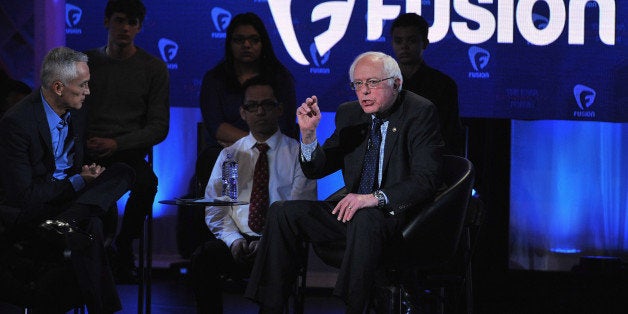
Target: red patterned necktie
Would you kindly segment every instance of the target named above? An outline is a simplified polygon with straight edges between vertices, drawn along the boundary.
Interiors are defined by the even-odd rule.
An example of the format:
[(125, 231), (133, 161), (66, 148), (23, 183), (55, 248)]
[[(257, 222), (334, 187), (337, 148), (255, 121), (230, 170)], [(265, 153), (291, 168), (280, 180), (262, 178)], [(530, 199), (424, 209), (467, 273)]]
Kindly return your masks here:
[(266, 212), (269, 206), (269, 191), (268, 187), (269, 179), (269, 172), (267, 152), (270, 147), (264, 143), (258, 143), (254, 146), (258, 149), (260, 153), (254, 169), (252, 190), (250, 199), (248, 223), (251, 230), (257, 233), (261, 233), (265, 222)]

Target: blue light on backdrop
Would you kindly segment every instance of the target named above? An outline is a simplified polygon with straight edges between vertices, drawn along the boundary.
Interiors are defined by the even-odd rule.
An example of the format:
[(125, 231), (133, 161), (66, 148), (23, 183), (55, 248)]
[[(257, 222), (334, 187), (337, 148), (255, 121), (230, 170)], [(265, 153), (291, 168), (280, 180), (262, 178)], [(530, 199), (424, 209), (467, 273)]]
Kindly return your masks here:
[[(196, 122), (200, 121), (198, 98), (202, 76), (223, 57), (226, 25), (236, 14), (249, 11), (257, 13), (265, 22), (278, 57), (295, 76), (298, 100), (316, 93), (323, 111), (333, 113), (337, 105), (355, 96), (348, 86), (347, 70), (354, 56), (366, 50), (377, 50), (392, 53), (389, 35), (390, 22), (401, 12), (419, 12), (430, 22), (430, 44), (424, 55), (427, 62), (454, 78), (459, 85), (460, 115), (467, 117), (574, 121), (513, 121), (511, 203), (511, 245), (513, 267), (529, 269), (565, 269), (566, 259), (585, 252), (627, 253), (626, 183), (627, 145), (626, 132), (628, 93), (628, 71), (626, 29), (628, 18), (627, 0), (514, 1), (426, 0), (313, 1), (271, 0), (181, 0), (176, 1), (146, 1), (148, 12), (143, 28), (137, 39), (138, 45), (164, 61), (171, 72), (171, 124), (168, 138), (155, 148), (155, 166), (160, 182), (157, 200), (178, 197), (187, 193), (196, 157)], [(83, 50), (105, 45), (107, 36), (103, 24), (104, 1), (68, 0), (66, 7), (66, 39), (68, 47)], [(341, 185), (339, 173), (319, 183), (319, 195), (322, 199)], [(174, 208), (156, 206), (156, 215), (174, 215)], [(326, 122), (331, 123), (333, 114), (325, 114)]]
[(592, 122), (550, 121), (527, 121), (513, 120), (512, 127), (511, 198), (510, 209), (510, 231), (511, 267), (538, 270), (569, 270), (577, 261), (579, 255), (608, 255), (628, 258), (628, 163), (625, 156), (628, 156), (628, 124)]

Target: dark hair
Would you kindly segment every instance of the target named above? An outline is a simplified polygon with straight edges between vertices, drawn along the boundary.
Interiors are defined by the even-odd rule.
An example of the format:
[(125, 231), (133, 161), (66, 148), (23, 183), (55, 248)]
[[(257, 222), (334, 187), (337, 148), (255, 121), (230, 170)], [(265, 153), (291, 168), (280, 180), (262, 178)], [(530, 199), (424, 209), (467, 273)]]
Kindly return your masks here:
[(105, 12), (105, 17), (109, 18), (115, 13), (121, 13), (125, 14), (128, 19), (133, 19), (137, 18), (139, 20), (140, 26), (143, 22), (146, 14), (146, 9), (144, 5), (141, 1), (137, 0), (109, 0), (106, 7)]
[(236, 81), (234, 66), (234, 57), (231, 48), (231, 42), (233, 38), (233, 34), (236, 28), (243, 25), (250, 25), (259, 33), (262, 45), (262, 49), (259, 61), (260, 65), (260, 74), (269, 76), (280, 70), (285, 73), (289, 73), (277, 58), (274, 52), (270, 38), (266, 28), (260, 17), (253, 13), (248, 12), (246, 13), (238, 14), (232, 19), (226, 31), (225, 54), (224, 58), (227, 68), (227, 74), (232, 82)]
[(270, 86), (272, 89), (274, 94), (275, 93), (276, 87), (276, 82), (265, 75), (257, 75), (245, 81), (242, 85), (242, 90), (245, 91), (250, 87), (255, 86)]
[(421, 38), (424, 44), (428, 44), (428, 33), (429, 27), (427, 21), (421, 16), (415, 13), (406, 13), (398, 16), (393, 22), (390, 30), (391, 34), (395, 28), (400, 27), (417, 27), (422, 37)]

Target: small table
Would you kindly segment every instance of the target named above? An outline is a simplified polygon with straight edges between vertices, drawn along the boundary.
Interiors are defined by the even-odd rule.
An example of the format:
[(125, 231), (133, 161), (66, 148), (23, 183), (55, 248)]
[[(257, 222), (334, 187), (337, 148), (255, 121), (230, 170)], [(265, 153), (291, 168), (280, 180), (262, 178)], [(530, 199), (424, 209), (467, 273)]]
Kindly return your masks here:
[(177, 198), (173, 200), (162, 200), (157, 203), (171, 205), (194, 206), (223, 206), (244, 205), (249, 204), (249, 202), (239, 201), (229, 201), (217, 199), (192, 198)]

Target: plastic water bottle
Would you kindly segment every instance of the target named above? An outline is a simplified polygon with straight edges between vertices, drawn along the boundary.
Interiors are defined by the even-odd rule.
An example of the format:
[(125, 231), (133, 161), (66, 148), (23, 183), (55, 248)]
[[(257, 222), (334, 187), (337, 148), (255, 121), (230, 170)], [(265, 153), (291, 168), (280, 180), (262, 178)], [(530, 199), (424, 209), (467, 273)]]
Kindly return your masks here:
[(228, 196), (232, 201), (236, 201), (238, 197), (238, 163), (233, 157), (233, 152), (228, 152), (225, 160), (222, 165), (222, 179), (223, 187), (222, 196)]

